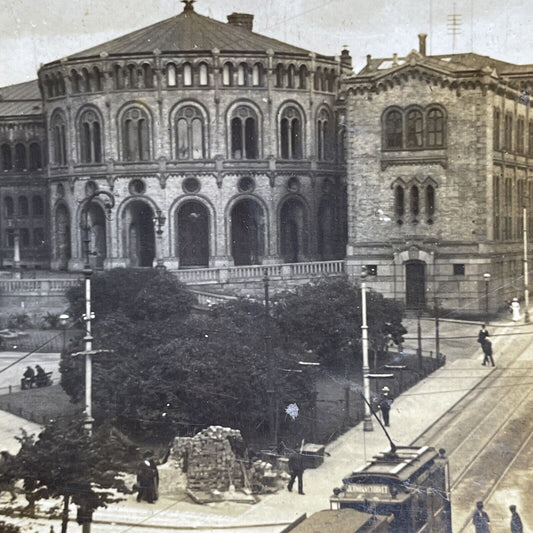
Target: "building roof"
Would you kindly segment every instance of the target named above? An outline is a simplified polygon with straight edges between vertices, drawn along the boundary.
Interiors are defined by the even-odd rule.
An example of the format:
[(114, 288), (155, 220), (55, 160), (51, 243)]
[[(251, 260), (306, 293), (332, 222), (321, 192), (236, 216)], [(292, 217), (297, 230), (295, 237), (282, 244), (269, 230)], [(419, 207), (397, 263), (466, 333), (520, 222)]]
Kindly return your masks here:
[(71, 59), (81, 59), (93, 57), (105, 53), (111, 56), (129, 54), (133, 55), (142, 54), (152, 54), (156, 49), (161, 52), (210, 51), (215, 48), (224, 51), (255, 52), (271, 49), (275, 52), (294, 54), (310, 54), (307, 50), (287, 44), (278, 40), (255, 33), (243, 26), (221, 22), (199, 14), (195, 12), (190, 3), (186, 3), (184, 10), (178, 15), (75, 54), (67, 56)]
[(4, 117), (9, 116), (25, 116), (38, 115), (42, 114), (42, 101), (37, 79), (31, 81), (17, 84), (0, 88), (0, 116)]
[(323, 533), (326, 531), (340, 533), (354, 533), (361, 530), (365, 526), (369, 527), (364, 531), (372, 531), (371, 524), (375, 526), (387, 521), (387, 517), (380, 517), (347, 508), (346, 508), (338, 510), (325, 510), (317, 512), (291, 530), (291, 533)]

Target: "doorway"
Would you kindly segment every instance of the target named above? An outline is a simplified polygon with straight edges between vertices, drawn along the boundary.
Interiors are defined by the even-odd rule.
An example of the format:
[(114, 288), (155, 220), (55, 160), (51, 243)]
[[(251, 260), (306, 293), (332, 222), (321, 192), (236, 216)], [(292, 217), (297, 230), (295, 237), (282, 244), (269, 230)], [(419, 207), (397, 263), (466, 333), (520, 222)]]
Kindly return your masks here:
[(411, 261), (405, 264), (406, 286), (406, 307), (409, 309), (425, 309), (425, 263), (421, 261)]

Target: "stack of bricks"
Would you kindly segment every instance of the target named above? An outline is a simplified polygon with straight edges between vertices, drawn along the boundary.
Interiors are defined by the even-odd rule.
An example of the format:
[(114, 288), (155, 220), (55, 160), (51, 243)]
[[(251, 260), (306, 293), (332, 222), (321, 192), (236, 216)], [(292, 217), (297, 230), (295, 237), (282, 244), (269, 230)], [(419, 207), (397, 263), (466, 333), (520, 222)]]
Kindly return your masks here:
[(170, 458), (178, 463), (187, 476), (187, 488), (194, 491), (200, 491), (211, 492), (215, 490), (220, 491), (228, 491), (232, 485), (236, 489), (244, 487), (241, 467), (232, 448), (231, 441), (243, 441), (240, 431), (218, 426), (210, 426), (193, 437), (176, 437), (171, 452)]

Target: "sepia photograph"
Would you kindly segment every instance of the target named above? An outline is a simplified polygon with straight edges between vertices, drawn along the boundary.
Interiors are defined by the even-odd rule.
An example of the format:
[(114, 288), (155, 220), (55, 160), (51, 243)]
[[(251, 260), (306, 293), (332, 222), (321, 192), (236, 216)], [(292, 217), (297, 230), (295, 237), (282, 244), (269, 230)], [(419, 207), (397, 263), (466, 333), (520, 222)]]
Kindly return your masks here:
[(528, 503), (533, 483), (533, 328), (529, 289), (533, 268), (533, 11), (527, 0), (295, 0), (156, 0), (150, 4), (139, 0), (0, 0), (0, 533), (154, 533), (159, 532), (266, 533), (533, 533), (533, 507)]

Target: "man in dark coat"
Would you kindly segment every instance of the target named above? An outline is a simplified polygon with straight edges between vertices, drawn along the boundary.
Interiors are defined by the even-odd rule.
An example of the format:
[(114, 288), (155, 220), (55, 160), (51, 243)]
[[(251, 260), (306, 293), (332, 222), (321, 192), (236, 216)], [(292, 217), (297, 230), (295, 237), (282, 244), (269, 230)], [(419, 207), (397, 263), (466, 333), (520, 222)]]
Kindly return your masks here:
[(489, 333), (486, 328), (485, 324), (483, 324), (482, 323), (481, 328), (478, 334), (478, 338), (477, 342), (478, 342), (481, 344), (483, 344), (484, 340), (489, 336)]
[(492, 354), (492, 346), (491, 341), (487, 338), (485, 338), (482, 344), (482, 348), (484, 353), (484, 359), (482, 365), (485, 365), (489, 363), (489, 361), (491, 362), (492, 366), (495, 366)]
[(508, 508), (511, 512), (511, 516), (510, 529), (511, 533), (523, 533), (523, 525), (520, 517), (516, 510), (516, 505), (512, 505)]
[(389, 387), (385, 386), (382, 389), (378, 404), (378, 408), (381, 410), (383, 418), (384, 424), (385, 426), (389, 426), (389, 415), (392, 403), (393, 403), (393, 397), (391, 396)]
[(289, 468), (290, 476), (289, 482), (287, 487), (289, 492), (291, 492), (295, 479), (298, 478), (298, 493), (303, 495), (303, 471), (304, 471), (302, 454), (296, 451), (295, 451), (290, 454), (288, 464)]
[(159, 476), (157, 468), (154, 461), (151, 458), (153, 453), (148, 451), (143, 454), (143, 459), (139, 464), (137, 471), (137, 484), (138, 490), (137, 501), (139, 502), (144, 499), (149, 503), (154, 503), (158, 498), (158, 492)]
[(25, 371), (23, 375), (26, 385), (27, 388), (32, 388), (32, 387), (34, 380), (35, 373), (32, 367), (28, 366)]
[(473, 515), (473, 523), (475, 527), (475, 533), (490, 533), (489, 525), (490, 521), (488, 514), (483, 510), (483, 502), (479, 501), (476, 505), (476, 510)]

